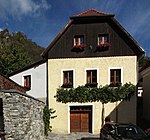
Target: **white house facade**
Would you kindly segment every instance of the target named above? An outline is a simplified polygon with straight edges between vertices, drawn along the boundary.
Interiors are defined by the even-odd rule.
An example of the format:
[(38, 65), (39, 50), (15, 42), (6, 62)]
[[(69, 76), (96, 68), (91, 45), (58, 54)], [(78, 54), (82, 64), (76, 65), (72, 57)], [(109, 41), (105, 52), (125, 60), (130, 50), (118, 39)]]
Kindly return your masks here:
[(46, 92), (47, 86), (46, 69), (46, 61), (41, 61), (37, 62), (22, 69), (18, 71), (16, 71), (10, 74), (10, 79), (14, 80), (17, 83), (26, 88), (26, 92), (27, 94), (39, 99), (40, 99), (45, 102), (46, 100)]

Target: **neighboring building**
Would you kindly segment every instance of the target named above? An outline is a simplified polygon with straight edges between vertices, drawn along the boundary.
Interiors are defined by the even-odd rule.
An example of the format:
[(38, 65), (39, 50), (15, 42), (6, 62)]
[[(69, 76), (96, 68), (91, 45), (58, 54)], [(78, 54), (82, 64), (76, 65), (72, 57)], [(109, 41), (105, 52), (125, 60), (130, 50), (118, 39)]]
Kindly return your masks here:
[[(114, 15), (96, 11), (97, 10), (89, 10), (80, 14), (70, 17), (70, 21), (51, 43), (48, 47), (43, 53), (43, 55), (48, 61), (48, 91), (49, 107), (55, 109), (57, 117), (51, 121), (53, 132), (59, 133), (82, 132), (98, 133), (102, 123), (101, 120), (102, 104), (98, 102), (84, 103), (69, 103), (65, 104), (57, 102), (55, 97), (58, 87), (63, 86), (67, 88), (76, 87), (80, 85), (91, 84), (98, 84), (98, 86), (102, 85), (111, 84), (115, 85), (120, 81), (123, 85), (127, 82), (131, 82), (132, 84), (137, 85), (138, 77), (137, 78), (138, 68), (138, 61), (140, 57), (144, 54), (144, 50), (141, 47), (129, 34), (118, 22), (114, 17)], [(117, 118), (119, 122), (129, 122), (136, 123), (136, 96), (133, 96), (130, 101), (126, 102), (109, 103), (105, 105), (105, 116), (110, 115), (115, 122), (116, 114), (116, 105), (118, 110), (118, 114)]]
[(0, 74), (0, 90), (16, 90), (21, 92), (24, 93), (26, 92), (26, 89), (22, 86), (18, 84), (14, 81), (9, 78), (1, 73)]
[(9, 75), (10, 79), (11, 79), (18, 83), (18, 84), (23, 86), (27, 91), (25, 92), (29, 95), (39, 99), (45, 102), (46, 100), (46, 93), (47, 85), (46, 66), (46, 62), (45, 60), (41, 60), (24, 68), (14, 72), (10, 74)]
[(143, 82), (143, 117), (145, 120), (150, 122), (150, 112), (149, 108), (150, 104), (150, 84), (149, 86), (150, 80), (150, 63), (147, 63), (140, 71), (140, 75), (142, 76)]

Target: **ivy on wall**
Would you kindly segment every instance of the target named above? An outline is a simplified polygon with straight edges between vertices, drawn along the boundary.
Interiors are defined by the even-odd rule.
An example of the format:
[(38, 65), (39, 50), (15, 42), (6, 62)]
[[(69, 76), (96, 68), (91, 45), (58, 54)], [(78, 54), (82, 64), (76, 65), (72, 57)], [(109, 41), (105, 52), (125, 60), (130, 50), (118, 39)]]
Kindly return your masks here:
[(48, 135), (48, 131), (52, 132), (50, 131), (52, 131), (52, 126), (50, 124), (50, 120), (55, 118), (56, 117), (58, 116), (54, 115), (56, 116), (52, 115), (57, 111), (51, 108), (49, 110), (48, 106), (45, 106), (43, 110), (43, 115), (44, 129), (44, 133), (47, 137)]
[(101, 103), (105, 104), (109, 102), (114, 102), (122, 100), (128, 100), (135, 94), (136, 90), (136, 86), (130, 83), (126, 83), (123, 85), (120, 84), (116, 87), (110, 87), (109, 85), (101, 86), (97, 88), (97, 87), (90, 88), (85, 86), (79, 86), (76, 88), (68, 88), (70, 89), (59, 87), (57, 90), (56, 96), (54, 96), (56, 99), (56, 101), (64, 103), (75, 102), (83, 103), (88, 102), (103, 102)]

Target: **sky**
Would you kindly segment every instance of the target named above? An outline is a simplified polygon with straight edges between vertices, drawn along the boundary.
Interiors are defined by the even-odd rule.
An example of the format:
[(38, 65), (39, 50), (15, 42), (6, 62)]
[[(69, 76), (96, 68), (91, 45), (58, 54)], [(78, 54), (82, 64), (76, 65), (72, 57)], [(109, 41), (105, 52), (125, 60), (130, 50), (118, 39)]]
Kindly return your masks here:
[(39, 45), (46, 48), (57, 35), (65, 26), (68, 22), (70, 17), (90, 9), (96, 9), (94, 10), (110, 13), (115, 15), (115, 17), (119, 22), (127, 31), (140, 45), (146, 51), (146, 56), (150, 56), (150, 49), (149, 45), (150, 39), (150, 0), (0, 0), (0, 31), (7, 28), (10, 32), (10, 33), (19, 31), (24, 33), (28, 38), (35, 42)]

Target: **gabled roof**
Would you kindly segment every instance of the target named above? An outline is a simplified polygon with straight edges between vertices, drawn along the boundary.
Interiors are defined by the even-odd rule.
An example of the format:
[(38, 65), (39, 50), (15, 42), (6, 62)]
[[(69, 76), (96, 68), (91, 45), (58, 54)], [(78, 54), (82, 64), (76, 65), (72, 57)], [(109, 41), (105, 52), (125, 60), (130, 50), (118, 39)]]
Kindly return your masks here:
[(111, 15), (113, 14), (104, 13), (106, 12), (97, 11), (94, 9), (90, 9), (92, 10), (88, 10), (73, 16), (74, 17), (88, 16), (100, 16), (107, 15)]
[(119, 22), (115, 19), (113, 14), (111, 14), (103, 12), (97, 11), (93, 9), (89, 10), (88, 10), (79, 14), (73, 15), (75, 16), (70, 17), (70, 21), (68, 23), (63, 29), (50, 44), (43, 52), (41, 55), (44, 57), (48, 56), (47, 55), (47, 54), (54, 45), (61, 37), (68, 29), (72, 24), (74, 20), (78, 19), (87, 18), (85, 19), (90, 18), (100, 18), (104, 17), (109, 18), (114, 25), (119, 29), (121, 33), (129, 39), (136, 47), (136, 49), (135, 47), (137, 55), (141, 56), (145, 53), (144, 50), (131, 35), (123, 28)]

